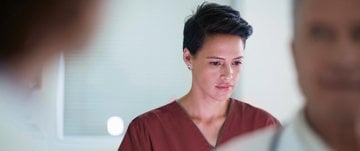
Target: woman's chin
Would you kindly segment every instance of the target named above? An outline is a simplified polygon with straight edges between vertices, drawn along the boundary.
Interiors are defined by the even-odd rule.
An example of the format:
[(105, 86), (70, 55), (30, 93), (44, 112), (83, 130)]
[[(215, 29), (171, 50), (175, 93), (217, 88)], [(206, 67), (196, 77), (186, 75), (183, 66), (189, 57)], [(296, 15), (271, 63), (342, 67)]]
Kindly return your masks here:
[(231, 96), (231, 93), (227, 94), (218, 95), (214, 97), (216, 101), (221, 102), (227, 101)]

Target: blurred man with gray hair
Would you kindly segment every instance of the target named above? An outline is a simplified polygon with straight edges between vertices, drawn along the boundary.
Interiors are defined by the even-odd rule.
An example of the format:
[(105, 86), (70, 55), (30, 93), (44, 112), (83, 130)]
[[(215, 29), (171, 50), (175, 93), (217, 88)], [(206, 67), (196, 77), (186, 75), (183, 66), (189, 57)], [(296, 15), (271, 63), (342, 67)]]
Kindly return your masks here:
[(292, 49), (293, 57), (297, 71), (299, 84), (305, 99), (305, 105), (294, 119), (282, 129), (269, 129), (260, 131), (245, 137), (239, 138), (225, 145), (220, 151), (297, 151), (360, 151), (360, 0), (294, 0), (294, 36), (292, 42)]

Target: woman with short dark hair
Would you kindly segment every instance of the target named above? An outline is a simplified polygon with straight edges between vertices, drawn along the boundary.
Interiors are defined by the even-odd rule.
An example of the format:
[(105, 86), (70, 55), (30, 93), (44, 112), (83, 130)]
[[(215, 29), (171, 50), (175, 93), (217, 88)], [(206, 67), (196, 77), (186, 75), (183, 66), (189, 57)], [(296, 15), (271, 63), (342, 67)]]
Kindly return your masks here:
[(220, 5), (213, 3), (204, 3), (198, 7), (197, 12), (186, 21), (184, 30), (183, 51), (183, 58), (185, 63), (192, 74), (192, 85), (188, 94), (166, 105), (139, 116), (132, 121), (120, 146), (118, 151), (210, 151), (234, 137), (240, 135), (262, 128), (269, 126), (280, 126), (279, 121), (265, 111), (230, 97), (237, 83), (240, 72), (246, 40), (252, 33), (252, 27), (240, 16), (239, 12), (228, 6)]

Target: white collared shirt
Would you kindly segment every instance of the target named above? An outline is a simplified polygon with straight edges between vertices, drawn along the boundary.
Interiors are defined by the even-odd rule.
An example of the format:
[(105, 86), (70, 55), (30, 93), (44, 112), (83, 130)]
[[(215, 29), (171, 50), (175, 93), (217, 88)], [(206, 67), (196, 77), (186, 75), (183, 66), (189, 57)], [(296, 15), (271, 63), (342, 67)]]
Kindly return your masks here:
[(327, 146), (320, 138), (310, 127), (306, 120), (304, 111), (301, 111), (292, 122), (291, 122), (281, 130), (277, 129), (271, 128), (264, 129), (245, 136), (241, 136), (232, 140), (228, 143), (216, 150), (219, 151), (290, 151), (331, 151), (330, 147)]

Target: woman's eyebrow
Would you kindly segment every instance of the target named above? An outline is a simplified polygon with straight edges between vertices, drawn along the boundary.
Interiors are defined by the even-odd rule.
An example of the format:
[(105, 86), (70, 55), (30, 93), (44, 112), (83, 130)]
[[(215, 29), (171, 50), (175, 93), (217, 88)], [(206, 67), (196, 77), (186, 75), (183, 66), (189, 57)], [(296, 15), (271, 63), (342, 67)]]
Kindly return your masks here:
[[(225, 58), (214, 56), (205, 57), (208, 59), (214, 59), (227, 60)], [(244, 57), (242, 56), (240, 56), (235, 58), (233, 59), (240, 59)]]
[(243, 56), (239, 56), (239, 57), (234, 58), (235, 61), (235, 59), (239, 59), (243, 58)]
[(206, 58), (209, 59), (216, 59), (225, 60), (225, 58), (218, 57), (214, 56), (210, 56)]

